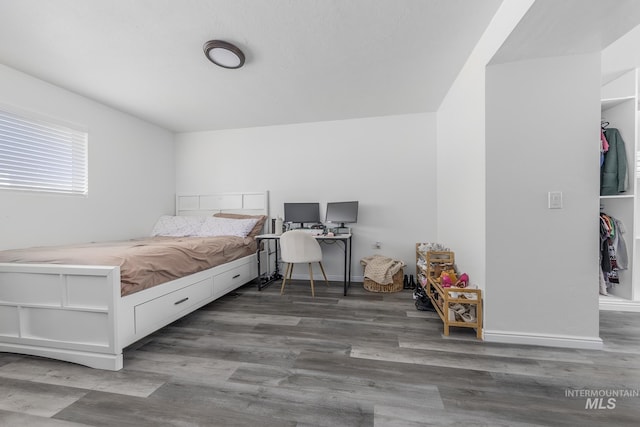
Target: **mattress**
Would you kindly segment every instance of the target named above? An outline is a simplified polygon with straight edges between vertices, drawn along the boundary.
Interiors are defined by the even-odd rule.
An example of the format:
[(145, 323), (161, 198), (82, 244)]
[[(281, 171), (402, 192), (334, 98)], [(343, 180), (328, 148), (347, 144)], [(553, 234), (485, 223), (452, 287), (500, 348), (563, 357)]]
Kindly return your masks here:
[(217, 236), (215, 237), (152, 237), (118, 241), (59, 246), (37, 247), (16, 250), (0, 251), (0, 262), (11, 263), (41, 263), (83, 265), (120, 266), (121, 295), (126, 296), (154, 286), (223, 264), (256, 253), (256, 239), (230, 236)]

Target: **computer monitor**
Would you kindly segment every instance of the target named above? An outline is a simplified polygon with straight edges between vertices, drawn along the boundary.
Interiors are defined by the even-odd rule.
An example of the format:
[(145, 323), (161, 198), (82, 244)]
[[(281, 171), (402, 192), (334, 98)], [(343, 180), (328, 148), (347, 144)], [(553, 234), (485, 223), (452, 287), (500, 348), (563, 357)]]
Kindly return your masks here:
[(300, 224), (301, 229), (305, 223), (311, 223), (315, 224), (320, 222), (319, 207), (319, 203), (284, 203), (284, 221), (287, 222)]
[(327, 203), (326, 216), (326, 221), (332, 223), (340, 223), (339, 228), (344, 228), (346, 223), (353, 223), (357, 222), (358, 210), (358, 201), (350, 201), (346, 202), (331, 202)]

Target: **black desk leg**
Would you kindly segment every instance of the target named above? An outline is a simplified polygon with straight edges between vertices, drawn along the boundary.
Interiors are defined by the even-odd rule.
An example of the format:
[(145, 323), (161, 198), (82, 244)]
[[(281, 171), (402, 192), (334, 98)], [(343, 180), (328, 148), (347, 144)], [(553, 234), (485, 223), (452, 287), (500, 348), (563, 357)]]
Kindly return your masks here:
[(352, 241), (350, 237), (344, 241), (344, 277), (343, 281), (344, 287), (344, 296), (346, 296), (349, 289), (351, 285), (351, 277), (352, 271), (351, 273), (352, 251)]
[[(258, 279), (258, 289), (259, 291), (266, 287), (273, 282), (283, 277), (279, 274), (278, 251), (278, 239), (273, 239), (265, 238), (258, 241), (257, 255)], [(261, 272), (260, 247), (260, 243), (264, 240), (276, 240), (275, 245), (275, 265), (273, 273), (269, 276), (263, 279)], [(267, 241), (267, 258), (270, 258), (269, 253), (270, 249)], [(269, 270), (270, 266), (267, 266), (267, 273)]]
[(261, 240), (257, 240), (257, 248), (256, 253), (257, 259), (258, 289), (260, 292), (262, 289), (262, 278), (261, 273), (260, 246)]
[(279, 273), (279, 257), (278, 252), (279, 240), (275, 240), (275, 257), (274, 276), (274, 280), (280, 279), (281, 277)]
[(344, 296), (348, 295), (347, 294), (347, 258), (348, 260), (347, 254), (348, 244), (348, 240), (344, 241), (344, 267), (343, 276)]
[(352, 286), (351, 285), (351, 280), (352, 274), (351, 270), (352, 258), (352, 237), (349, 237), (348, 242), (349, 247), (348, 272), (348, 287)]

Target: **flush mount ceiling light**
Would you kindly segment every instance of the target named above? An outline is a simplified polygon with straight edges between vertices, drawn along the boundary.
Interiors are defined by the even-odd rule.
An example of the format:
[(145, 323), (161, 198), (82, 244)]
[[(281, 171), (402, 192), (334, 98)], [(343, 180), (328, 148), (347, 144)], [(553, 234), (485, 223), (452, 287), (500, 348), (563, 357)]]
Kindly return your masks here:
[(245, 57), (243, 53), (239, 48), (232, 44), (221, 40), (212, 40), (205, 43), (203, 48), (206, 56), (213, 63), (221, 67), (232, 69), (241, 68), (245, 61)]

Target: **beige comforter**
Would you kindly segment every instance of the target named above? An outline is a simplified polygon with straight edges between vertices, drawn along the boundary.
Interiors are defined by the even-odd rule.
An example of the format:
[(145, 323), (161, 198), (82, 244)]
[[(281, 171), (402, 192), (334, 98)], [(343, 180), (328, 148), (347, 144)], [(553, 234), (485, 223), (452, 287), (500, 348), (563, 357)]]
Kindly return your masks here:
[(257, 247), (254, 239), (228, 236), (216, 237), (153, 237), (130, 240), (49, 247), (38, 247), (16, 250), (0, 251), (0, 262), (21, 263), (42, 263), (84, 265), (119, 266), (121, 278), (121, 295), (124, 296), (145, 289), (255, 253)]

